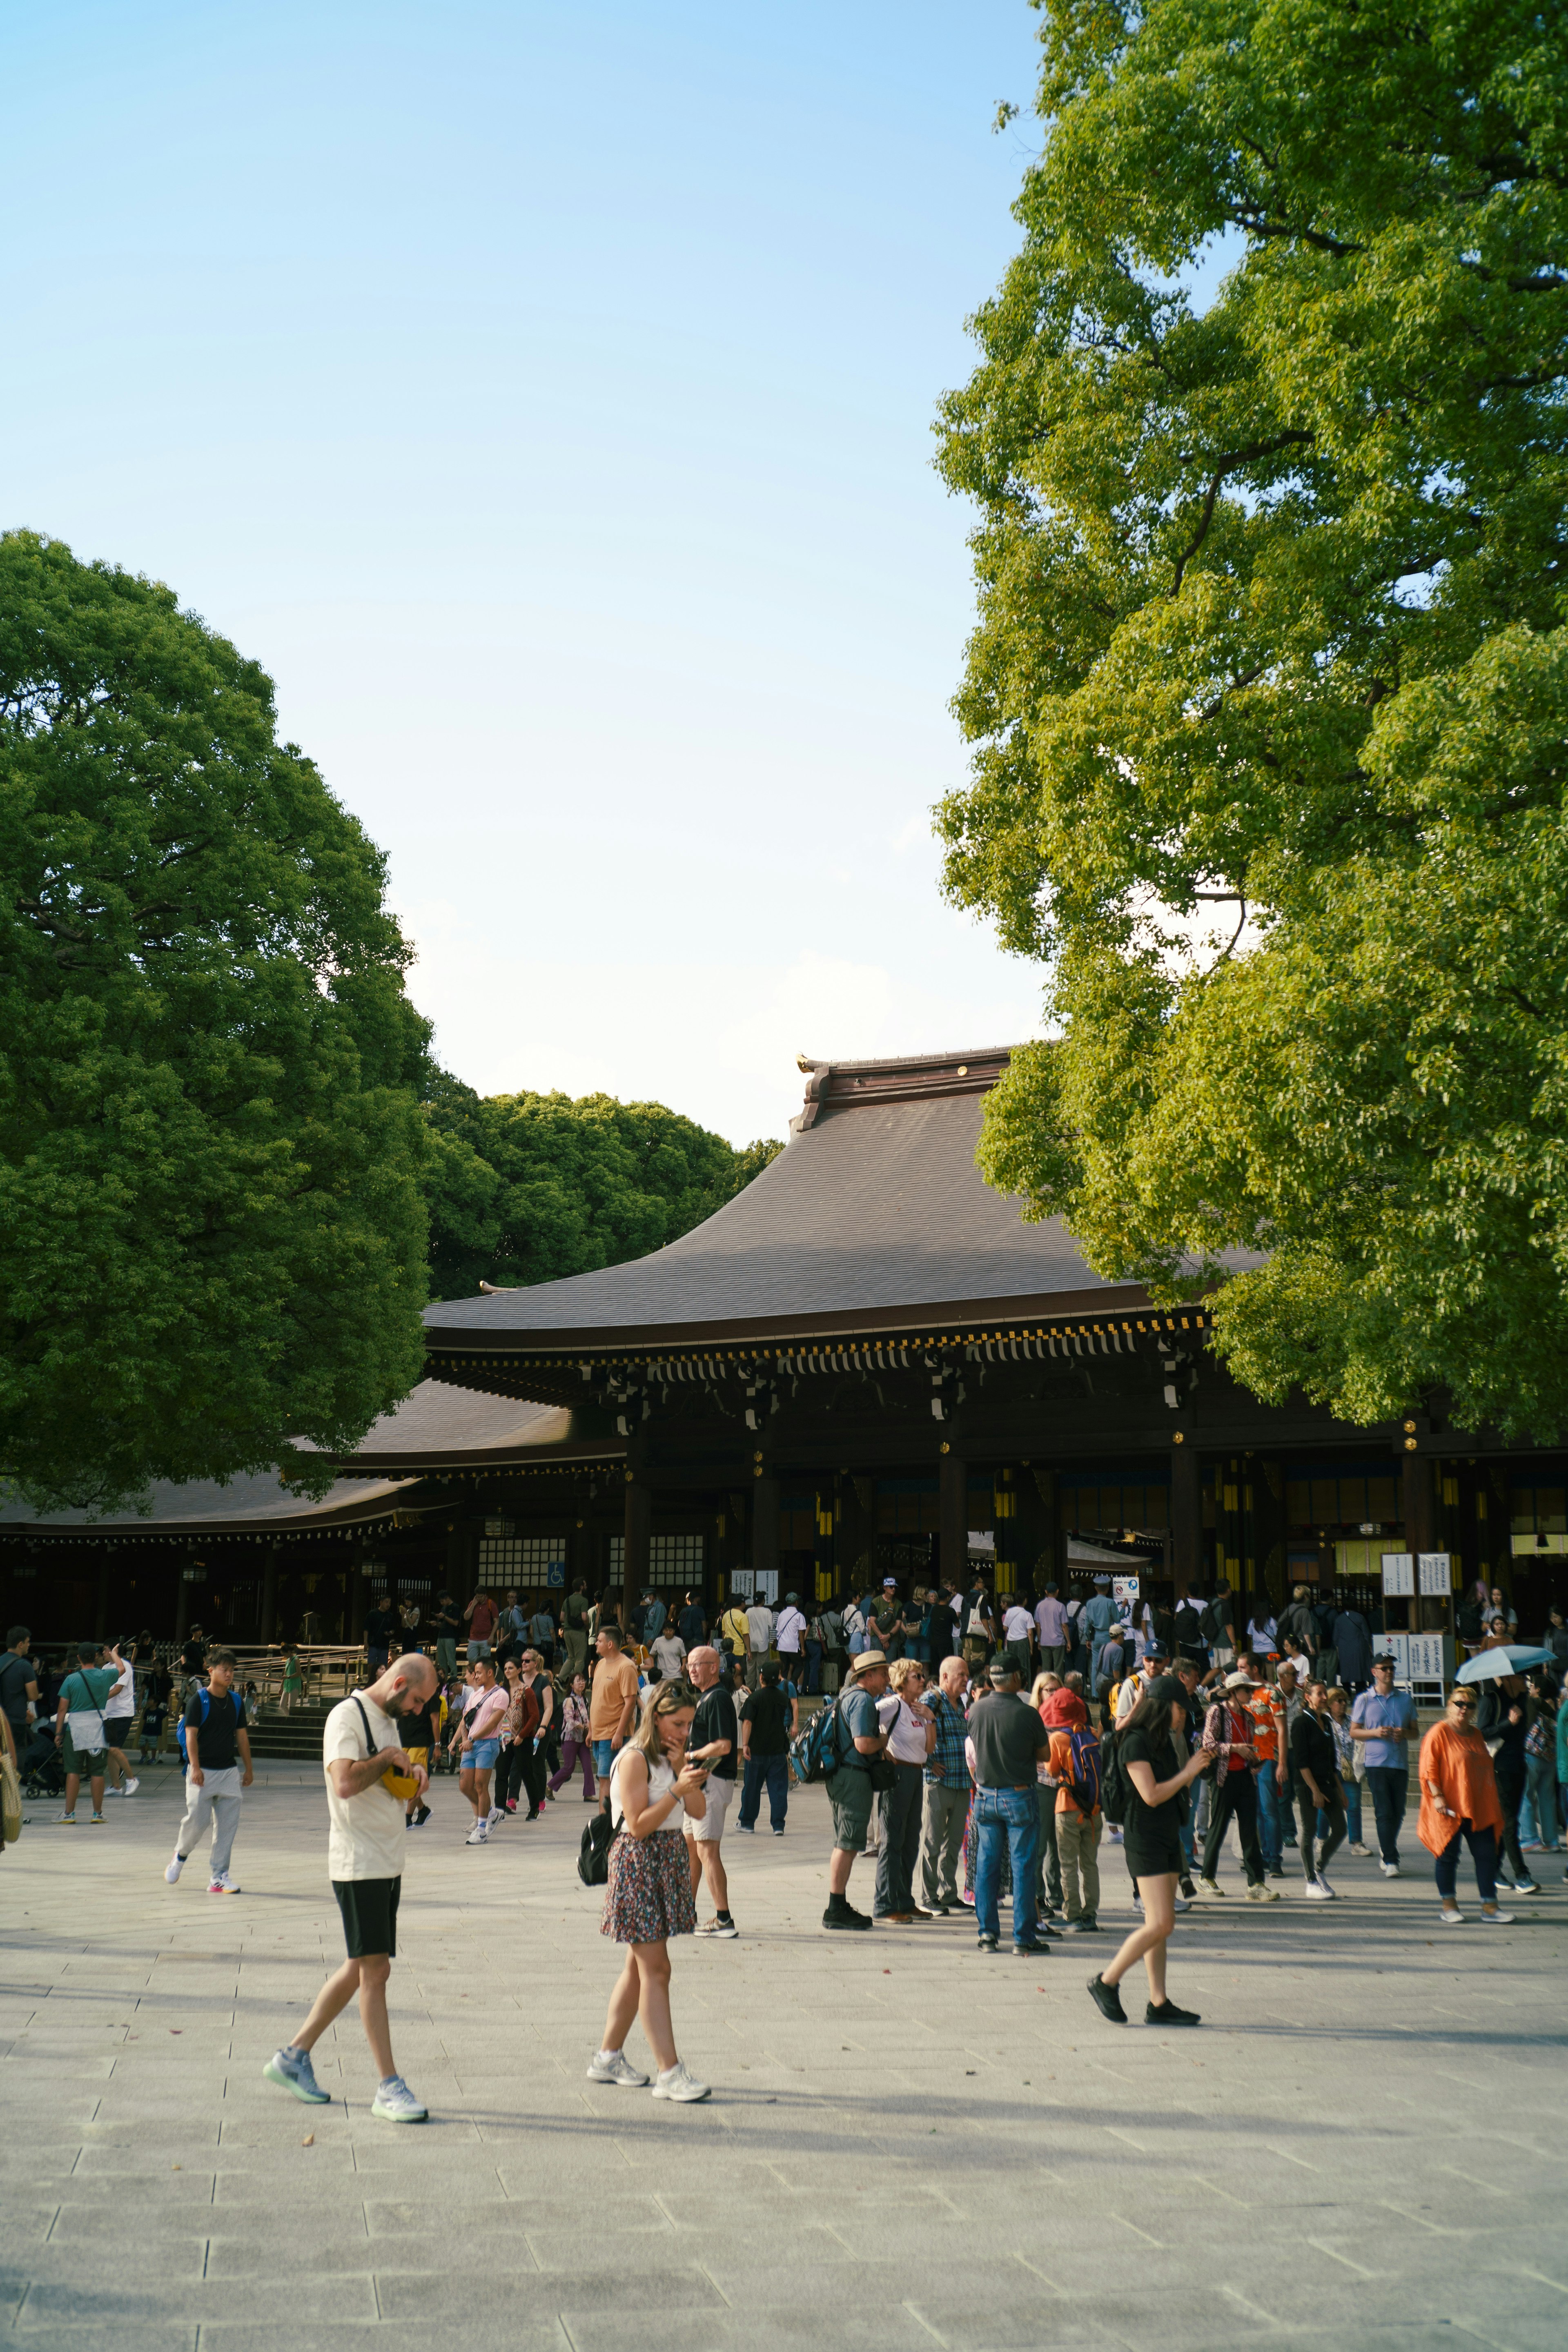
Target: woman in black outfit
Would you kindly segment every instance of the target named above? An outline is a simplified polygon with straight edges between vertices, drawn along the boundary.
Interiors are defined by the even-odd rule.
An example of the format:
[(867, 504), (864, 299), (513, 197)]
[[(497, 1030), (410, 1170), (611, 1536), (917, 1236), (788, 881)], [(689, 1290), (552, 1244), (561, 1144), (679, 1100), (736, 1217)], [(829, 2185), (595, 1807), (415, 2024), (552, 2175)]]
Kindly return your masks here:
[(1137, 1958), (1143, 1958), (1149, 1987), (1145, 2022), (1157, 2025), (1196, 2025), (1199, 2017), (1171, 2003), (1165, 1992), (1165, 1945), (1174, 1927), (1175, 1886), (1185, 1865), (1179, 1832), (1185, 1808), (1184, 1790), (1204, 1768), (1206, 1759), (1201, 1748), (1181, 1762), (1176, 1736), (1186, 1733), (1187, 1695), (1177, 1677), (1163, 1675), (1149, 1684), (1120, 1730), (1118, 1751), (1127, 1788), (1123, 1848), (1127, 1867), (1137, 1882), (1143, 1905), (1143, 1918), (1105, 1969), (1088, 1982), (1090, 1995), (1110, 2022), (1127, 2022), (1118, 1987)]

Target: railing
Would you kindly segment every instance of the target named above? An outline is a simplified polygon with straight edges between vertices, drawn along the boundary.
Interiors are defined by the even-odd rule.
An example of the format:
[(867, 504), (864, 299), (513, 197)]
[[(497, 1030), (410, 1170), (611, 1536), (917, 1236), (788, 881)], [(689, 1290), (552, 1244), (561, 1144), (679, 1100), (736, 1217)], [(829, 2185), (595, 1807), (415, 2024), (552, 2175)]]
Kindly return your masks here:
[[(303, 1686), (298, 1696), (306, 1704), (342, 1697), (365, 1678), (365, 1651), (363, 1643), (297, 1645), (290, 1654), (299, 1664)], [(248, 1682), (255, 1681), (263, 1703), (280, 1703), (287, 1661), (279, 1645), (224, 1644), (233, 1650), (237, 1661), (236, 1682), (242, 1692)]]

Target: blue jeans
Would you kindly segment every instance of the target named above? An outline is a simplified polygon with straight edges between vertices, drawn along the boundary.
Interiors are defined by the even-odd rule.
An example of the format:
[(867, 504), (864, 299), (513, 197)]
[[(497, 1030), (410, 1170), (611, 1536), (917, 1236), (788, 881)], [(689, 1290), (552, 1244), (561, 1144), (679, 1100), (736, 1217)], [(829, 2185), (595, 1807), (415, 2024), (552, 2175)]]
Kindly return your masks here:
[(1259, 1836), (1266, 1869), (1271, 1873), (1282, 1866), (1283, 1811), (1288, 1801), (1288, 1791), (1279, 1785), (1275, 1763), (1267, 1760), (1257, 1771)]
[(594, 1739), (590, 1743), (594, 1770), (596, 1778), (602, 1784), (607, 1783), (614, 1760), (614, 1745), (612, 1739)]
[(1551, 1750), (1543, 1756), (1526, 1758), (1526, 1792), (1520, 1816), (1521, 1838), (1524, 1838), (1527, 1821), (1533, 1816), (1532, 1837), (1552, 1851), (1557, 1845), (1555, 1755)]
[(771, 1826), (775, 1831), (784, 1828), (789, 1779), (787, 1756), (782, 1754), (763, 1757), (749, 1756), (745, 1759), (739, 1816), (741, 1828), (753, 1828), (758, 1819), (764, 1785), (768, 1795)]
[[(1363, 1843), (1361, 1785), (1353, 1780), (1346, 1780), (1342, 1776), (1340, 1784), (1345, 1806), (1349, 1839), (1352, 1844)], [(1329, 1834), (1328, 1816), (1321, 1807), (1317, 1810), (1315, 1835), (1321, 1840)]]
[(1026, 1945), (1035, 1940), (1037, 1924), (1036, 1891), (1039, 1832), (1037, 1800), (1035, 1790), (978, 1789), (973, 1803), (977, 1839), (975, 1907), (977, 1932), (993, 1939), (999, 1936), (998, 1888), (1004, 1841), (1010, 1849), (1013, 1894), (1013, 1938), (1015, 1945)]

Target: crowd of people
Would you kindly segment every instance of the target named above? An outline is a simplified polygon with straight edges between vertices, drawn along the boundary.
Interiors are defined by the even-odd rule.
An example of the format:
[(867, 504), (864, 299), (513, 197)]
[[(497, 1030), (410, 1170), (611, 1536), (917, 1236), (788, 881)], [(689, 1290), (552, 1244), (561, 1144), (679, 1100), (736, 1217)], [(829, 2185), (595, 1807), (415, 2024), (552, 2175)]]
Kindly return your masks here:
[[(825, 1780), (832, 1826), (823, 1928), (834, 1933), (973, 1917), (979, 1954), (1013, 1953), (1038, 1962), (1068, 1937), (1100, 1935), (1104, 1849), (1120, 1845), (1136, 1924), (1088, 1981), (1100, 2014), (1123, 2023), (1122, 1982), (1142, 1962), (1151, 2022), (1197, 2024), (1166, 1989), (1166, 1947), (1182, 1910), (1226, 1899), (1225, 1852), (1233, 1829), (1247, 1902), (1274, 1903), (1291, 1867), (1308, 1901), (1334, 1902), (1329, 1866), (1343, 1846), (1398, 1877), (1413, 1743), (1417, 1742), (1418, 1839), (1431, 1855), (1442, 1923), (1462, 1925), (1458, 1864), (1470, 1853), (1482, 1923), (1508, 1924), (1499, 1893), (1538, 1894), (1531, 1854), (1560, 1850), (1568, 1804), (1568, 1709), (1559, 1705), (1568, 1634), (1552, 1612), (1540, 1668), (1458, 1685), (1425, 1736), (1365, 1614), (1297, 1592), (1279, 1618), (1238, 1618), (1228, 1591), (1120, 1609), (1108, 1591), (1046, 1592), (1028, 1608), (977, 1573), (968, 1589), (881, 1587), (808, 1612), (795, 1596), (708, 1612), (692, 1592), (673, 1608), (653, 1592), (627, 1612), (617, 1591), (591, 1601), (581, 1582), (554, 1608), (478, 1592), (464, 1609), (444, 1592), (423, 1627), (390, 1609), (372, 1613), (363, 1684), (328, 1715), (324, 1738), (331, 1876), (345, 1930), (345, 1962), (266, 2072), (302, 2100), (321, 2099), (309, 2053), (326, 2027), (354, 1997), (379, 2070), (375, 2113), (403, 2122), (426, 2112), (394, 2064), (386, 2003), (406, 1834), (431, 1822), (436, 1778), (456, 1776), (466, 1844), (482, 1848), (510, 1821), (537, 1822), (578, 1778), (605, 1844), (603, 1933), (626, 1948), (590, 2079), (684, 2101), (709, 2095), (679, 2057), (671, 2020), (669, 1942), (689, 1934), (735, 1939), (725, 1834), (787, 1833), (792, 1787)], [(136, 1793), (130, 1755), (176, 1717), (186, 1800), (165, 1878), (174, 1885), (211, 1829), (210, 1892), (238, 1894), (234, 1857), (257, 1696), (239, 1685), (235, 1654), (194, 1633), (174, 1661), (144, 1643), (83, 1643), (47, 1666), (18, 1625), (0, 1663), (5, 1752), (35, 1776), (52, 1761), (72, 1826), (83, 1784), (99, 1823), (110, 1792)], [(1519, 1632), (1506, 1611), (1480, 1621), (1471, 1655)], [(658, 2064), (651, 2079), (625, 2055), (637, 2017)], [(848, 1899), (861, 1856), (875, 1857), (868, 1910)], [(813, 1683), (827, 1692), (801, 1728)]]

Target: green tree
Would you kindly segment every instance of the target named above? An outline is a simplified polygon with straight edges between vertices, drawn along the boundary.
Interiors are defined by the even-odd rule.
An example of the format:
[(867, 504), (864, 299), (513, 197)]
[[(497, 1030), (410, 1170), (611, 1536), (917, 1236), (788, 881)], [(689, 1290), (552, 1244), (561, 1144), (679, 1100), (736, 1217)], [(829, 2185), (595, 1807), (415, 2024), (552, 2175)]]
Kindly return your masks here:
[[(426, 1137), (417, 1095), (428, 1030), (403, 994), (406, 946), (383, 904), (384, 860), (296, 747), (278, 742), (270, 680), (156, 584), (103, 564), (82, 564), (60, 543), (18, 531), (0, 540), (0, 1471), (32, 1505), (122, 1504), (155, 1478), (221, 1477), (290, 1459), (291, 1440), (343, 1450), (411, 1387), (421, 1368), (426, 1223), (421, 1188)], [(331, 1481), (331, 1465), (305, 1451), (296, 1475), (310, 1489)]]
[(441, 1297), (472, 1296), (483, 1280), (500, 1287), (549, 1280), (626, 1261), (677, 1239), (721, 1207), (783, 1148), (778, 1142), (758, 1141), (742, 1150), (658, 1104), (625, 1104), (601, 1094), (574, 1100), (561, 1092), (482, 1097), (443, 1075), (432, 1088), (428, 1112), (435, 1150), (430, 1180), (432, 1291)]
[[(1218, 1304), (1218, 1343), (1240, 1378), (1276, 1401), (1295, 1383), (1363, 1423), (1442, 1389), (1459, 1422), (1550, 1433), (1568, 1418), (1568, 842), (1564, 829), (1568, 29), (1561, 6), (1445, 4), (1418, 16), (1384, 0), (1054, 0), (1043, 28), (1042, 147), (1016, 205), (1023, 248), (975, 323), (982, 364), (943, 409), (941, 467), (974, 501), (980, 615), (957, 708), (974, 751), (971, 783), (941, 809), (950, 895), (994, 919), (1007, 946), (1045, 961), (1055, 1043), (1023, 1055), (988, 1105), (982, 1161), (993, 1181), (1067, 1218), (1098, 1268), (1179, 1297), (1235, 1267)], [(1206, 308), (1186, 291), (1215, 259), (1233, 264)]]

